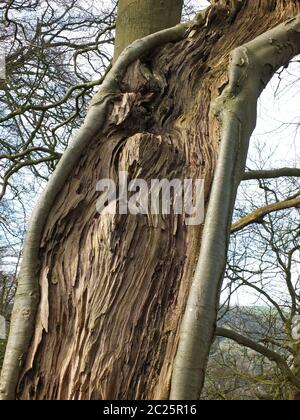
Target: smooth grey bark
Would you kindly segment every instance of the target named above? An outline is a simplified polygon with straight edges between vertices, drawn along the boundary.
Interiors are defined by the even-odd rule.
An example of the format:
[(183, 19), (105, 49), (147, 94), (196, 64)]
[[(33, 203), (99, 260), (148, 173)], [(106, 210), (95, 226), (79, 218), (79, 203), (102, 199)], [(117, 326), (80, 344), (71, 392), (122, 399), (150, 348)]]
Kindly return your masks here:
[(244, 174), (250, 138), (256, 124), (258, 98), (274, 74), (281, 66), (285, 65), (300, 52), (300, 14), (232, 52), (229, 70), (229, 84), (213, 106), (211, 117), (219, 122), (222, 128), (221, 135), (220, 155), (218, 161), (205, 222), (200, 254), (182, 324), (178, 349), (173, 372), (170, 400), (195, 400), (199, 399), (203, 386), (206, 366), (211, 345), (214, 337), (219, 298), (225, 268), (232, 216), (237, 190)]
[(227, 338), (234, 341), (242, 346), (247, 347), (259, 353), (267, 358), (271, 361), (275, 362), (283, 374), (294, 386), (300, 390), (300, 379), (296, 377), (289, 367), (287, 363), (277, 352), (273, 351), (262, 345), (234, 331), (223, 328), (216, 328), (216, 336)]

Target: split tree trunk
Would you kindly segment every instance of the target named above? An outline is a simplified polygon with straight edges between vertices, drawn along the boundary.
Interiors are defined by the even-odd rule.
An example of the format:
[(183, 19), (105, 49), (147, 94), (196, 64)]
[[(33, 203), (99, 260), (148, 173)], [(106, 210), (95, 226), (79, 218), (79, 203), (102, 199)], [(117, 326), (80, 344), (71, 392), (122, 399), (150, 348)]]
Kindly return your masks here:
[(170, 43), (156, 49), (129, 67), (121, 85), (122, 94), (114, 101), (105, 125), (82, 156), (76, 168), (58, 195), (50, 213), (40, 248), (40, 275), (41, 301), (36, 319), (35, 332), (18, 389), (18, 399), (165, 399), (169, 398), (172, 370), (177, 348), (180, 327), (201, 243), (201, 227), (187, 227), (180, 216), (99, 216), (96, 211), (96, 184), (99, 179), (116, 177), (119, 170), (128, 171), (131, 178), (205, 178), (205, 194), (207, 202), (217, 159), (219, 134), (210, 118), (211, 104), (222, 92), (228, 80), (227, 75), (229, 52), (299, 12), (298, 1), (247, 1), (235, 20), (229, 20), (227, 10), (217, 6), (209, 15), (205, 26), (189, 30), (183, 40), (174, 44)]

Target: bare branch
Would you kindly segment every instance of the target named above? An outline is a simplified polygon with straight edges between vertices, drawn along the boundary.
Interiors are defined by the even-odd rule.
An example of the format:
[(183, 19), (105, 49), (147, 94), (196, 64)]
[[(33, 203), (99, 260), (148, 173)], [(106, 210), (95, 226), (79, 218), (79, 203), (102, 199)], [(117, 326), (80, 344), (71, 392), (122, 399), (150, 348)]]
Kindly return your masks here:
[(300, 169), (296, 168), (279, 168), (281, 169), (267, 170), (258, 170), (246, 172), (243, 177), (243, 181), (262, 179), (274, 179), (282, 177), (300, 177)]

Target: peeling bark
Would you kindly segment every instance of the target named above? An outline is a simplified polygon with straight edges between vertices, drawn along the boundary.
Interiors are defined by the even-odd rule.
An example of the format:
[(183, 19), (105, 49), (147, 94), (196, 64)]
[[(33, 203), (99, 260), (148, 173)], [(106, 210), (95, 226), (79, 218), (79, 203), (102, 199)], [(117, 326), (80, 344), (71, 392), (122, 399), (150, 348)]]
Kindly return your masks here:
[[(76, 154), (66, 153), (53, 180), (42, 199), (43, 218), (39, 207), (27, 240), (28, 260), (25, 254), (10, 340), (1, 380), (1, 399), (14, 399), (16, 382), (18, 386), (17, 399), (169, 399), (171, 379), (180, 333), (180, 327), (200, 249), (202, 227), (186, 227), (179, 216), (100, 216), (96, 212), (96, 183), (99, 179), (116, 176), (119, 169), (128, 171), (133, 178), (205, 178), (205, 195), (208, 202), (219, 150), (220, 126), (215, 120), (211, 107), (228, 83), (227, 69), (230, 52), (300, 11), (298, 1), (277, 1), (275, 9), (270, 12), (270, 1), (246, 2), (235, 20), (229, 19), (223, 8), (214, 7), (202, 27), (182, 25), (138, 41), (121, 55), (101, 91), (95, 98), (85, 126), (74, 145)], [(19, 359), (25, 356), (25, 365), (20, 376)], [(212, 290), (215, 312), (218, 287)], [(207, 339), (203, 344), (204, 355), (209, 344)], [(30, 323), (35, 319), (33, 339)], [(37, 316), (33, 307), (39, 300)], [(26, 347), (31, 339), (28, 353)]]

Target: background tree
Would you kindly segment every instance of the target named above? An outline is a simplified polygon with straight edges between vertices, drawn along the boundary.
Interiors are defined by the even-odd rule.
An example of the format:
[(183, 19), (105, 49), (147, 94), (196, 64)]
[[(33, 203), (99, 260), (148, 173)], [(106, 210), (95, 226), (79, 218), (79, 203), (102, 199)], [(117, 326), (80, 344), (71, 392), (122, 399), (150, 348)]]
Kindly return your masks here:
[(89, 2), (89, 8), (83, 6), (80, 1), (75, 0), (65, 3), (58, 0), (47, 0), (43, 2), (19, 1), (0, 2), (1, 18), (1, 49), (6, 58), (6, 71), (7, 77), (0, 90), (0, 129), (1, 152), (0, 156), (2, 189), (0, 195), (2, 199), (9, 186), (11, 193), (22, 194), (22, 188), (15, 174), (26, 174), (25, 168), (31, 170), (35, 177), (47, 180), (66, 147), (74, 130), (80, 127), (89, 102), (96, 87), (100, 85), (102, 78), (110, 61), (109, 45), (114, 42), (114, 1), (109, 8), (95, 6), (94, 1)]

